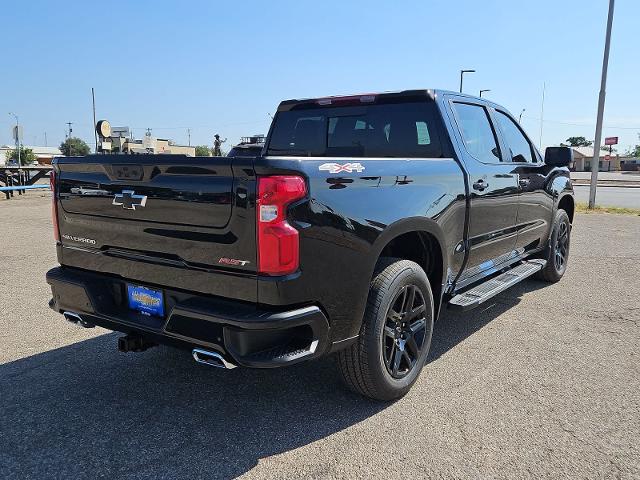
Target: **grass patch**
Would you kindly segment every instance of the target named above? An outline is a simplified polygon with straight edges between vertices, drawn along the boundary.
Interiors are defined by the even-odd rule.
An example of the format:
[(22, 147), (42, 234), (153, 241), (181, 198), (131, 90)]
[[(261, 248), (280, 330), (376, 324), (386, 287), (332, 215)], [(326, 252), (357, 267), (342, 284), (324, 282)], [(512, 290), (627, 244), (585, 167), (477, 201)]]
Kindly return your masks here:
[(589, 214), (592, 213), (605, 213), (612, 214), (635, 215), (640, 216), (640, 209), (630, 208), (613, 207), (597, 206), (593, 209), (589, 209), (587, 203), (578, 202), (576, 205), (576, 212)]

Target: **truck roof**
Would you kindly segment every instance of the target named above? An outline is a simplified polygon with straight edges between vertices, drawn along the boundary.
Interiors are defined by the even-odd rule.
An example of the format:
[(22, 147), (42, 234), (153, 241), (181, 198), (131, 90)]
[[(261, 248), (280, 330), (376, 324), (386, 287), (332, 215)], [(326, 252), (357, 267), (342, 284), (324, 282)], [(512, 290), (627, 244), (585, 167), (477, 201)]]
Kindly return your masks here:
[[(284, 100), (279, 104), (278, 111), (288, 111), (296, 108), (316, 106), (326, 106), (334, 104), (353, 104), (392, 103), (396, 101), (414, 101), (434, 100), (438, 95), (449, 94), (464, 97), (476, 100), (480, 99), (479, 97), (462, 93), (450, 91), (442, 89), (414, 89), (410, 90), (392, 91), (353, 94), (322, 97)], [(493, 103), (482, 97), (482, 101), (488, 103)]]

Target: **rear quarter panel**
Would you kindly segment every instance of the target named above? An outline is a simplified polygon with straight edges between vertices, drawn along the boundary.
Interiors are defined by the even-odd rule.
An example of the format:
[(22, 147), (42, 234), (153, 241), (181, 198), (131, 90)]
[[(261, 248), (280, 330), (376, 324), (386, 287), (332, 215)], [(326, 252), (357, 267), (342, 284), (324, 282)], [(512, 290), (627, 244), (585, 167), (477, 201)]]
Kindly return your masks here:
[[(454, 252), (455, 246), (462, 240), (465, 220), (465, 200), (464, 179), (459, 165), (451, 158), (430, 159), (266, 157), (255, 164), (256, 174), (303, 173), (308, 183), (309, 197), (289, 208), (289, 220), (300, 232), (301, 272), (282, 279), (262, 279), (258, 283), (258, 302), (265, 304), (317, 302), (326, 310), (332, 325), (332, 342), (347, 339), (358, 334), (366, 303), (370, 281), (380, 252), (391, 239), (409, 231), (426, 231), (435, 236), (441, 245), (445, 267), (442, 281), (455, 276), (461, 267), (464, 252)], [(329, 163), (359, 163), (364, 170), (333, 174), (319, 167)]]

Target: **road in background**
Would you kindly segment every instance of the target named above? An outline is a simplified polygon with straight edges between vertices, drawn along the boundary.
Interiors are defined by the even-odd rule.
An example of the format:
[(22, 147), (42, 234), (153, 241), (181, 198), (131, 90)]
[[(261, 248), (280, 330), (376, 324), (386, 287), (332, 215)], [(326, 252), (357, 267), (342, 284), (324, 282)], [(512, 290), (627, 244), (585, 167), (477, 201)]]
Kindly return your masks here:
[[(596, 205), (600, 206), (615, 207), (634, 208), (640, 209), (640, 187), (598, 187), (596, 197)], [(574, 185), (576, 200), (582, 203), (587, 203), (589, 195), (589, 185)]]
[[(626, 172), (598, 172), (598, 182), (616, 181), (635, 182), (640, 182), (640, 172), (630, 171)], [(591, 177), (591, 172), (571, 172), (570, 176), (572, 180), (584, 180), (589, 181)]]
[(56, 262), (49, 217), (49, 199), (30, 194), (12, 201), (0, 201), (0, 246), (0, 311), (0, 439), (0, 479), (35, 478), (294, 478), (640, 478), (640, 287), (637, 257), (640, 217), (616, 215), (577, 215), (574, 226), (570, 260), (566, 277), (554, 286), (530, 279), (499, 295), (482, 308), (466, 313), (445, 312), (435, 329), (430, 362), (408, 396), (394, 403), (374, 403), (346, 391), (335, 376), (331, 359), (267, 371), (237, 369), (226, 371), (195, 364), (188, 353), (160, 347), (141, 354), (116, 352), (117, 335), (98, 328), (86, 330), (71, 325), (46, 307), (51, 294), (43, 276)]

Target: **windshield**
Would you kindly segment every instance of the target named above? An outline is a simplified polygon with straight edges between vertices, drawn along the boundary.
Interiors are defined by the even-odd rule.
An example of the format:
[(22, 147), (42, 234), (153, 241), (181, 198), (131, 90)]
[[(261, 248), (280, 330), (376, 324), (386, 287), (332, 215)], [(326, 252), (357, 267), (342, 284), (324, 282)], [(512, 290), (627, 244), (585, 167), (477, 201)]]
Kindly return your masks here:
[(436, 158), (441, 156), (441, 146), (436, 127), (436, 105), (431, 102), (411, 103), (383, 104), (365, 106), (319, 108), (278, 112), (272, 133), (267, 155), (352, 157), (405, 157)]

